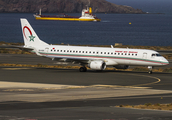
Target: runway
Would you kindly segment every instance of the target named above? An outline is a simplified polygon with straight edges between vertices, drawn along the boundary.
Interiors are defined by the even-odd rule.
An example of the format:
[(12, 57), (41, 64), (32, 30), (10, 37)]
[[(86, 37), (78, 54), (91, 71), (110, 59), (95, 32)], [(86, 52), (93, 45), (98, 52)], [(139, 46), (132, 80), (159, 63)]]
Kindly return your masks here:
[[(135, 105), (149, 103), (155, 104), (156, 103), (171, 103), (172, 95), (172, 82), (171, 78), (172, 74), (168, 73), (155, 73), (151, 75), (145, 72), (133, 72), (109, 71), (97, 72), (89, 70), (89, 71), (85, 73), (81, 73), (76, 69), (68, 69), (24, 68), (2, 67), (0, 69), (0, 120), (11, 120), (9, 119), (18, 120), (30, 120), (28, 119), (37, 120), (46, 120), (69, 119), (102, 119), (127, 120), (145, 120), (149, 119), (153, 120), (160, 119), (171, 119), (172, 115), (170, 111), (147, 110), (143, 110), (123, 108), (118, 108), (114, 106), (118, 105)], [(19, 58), (9, 56), (13, 62)]]

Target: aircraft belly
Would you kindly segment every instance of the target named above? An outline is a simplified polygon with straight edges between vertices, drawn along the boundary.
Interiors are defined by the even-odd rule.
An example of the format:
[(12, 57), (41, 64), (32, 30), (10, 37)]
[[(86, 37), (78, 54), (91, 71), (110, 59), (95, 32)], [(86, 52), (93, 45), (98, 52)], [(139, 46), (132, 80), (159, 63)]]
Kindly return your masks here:
[(129, 61), (131, 62), (127, 65), (137, 65), (150, 66), (160, 66), (161, 63), (155, 61), (143, 60), (141, 61)]
[(118, 63), (114, 60), (110, 59), (106, 59), (104, 60), (106, 63), (106, 65), (118, 65)]
[(125, 60), (125, 64), (128, 65), (140, 65), (141, 62), (140, 61), (132, 60)]

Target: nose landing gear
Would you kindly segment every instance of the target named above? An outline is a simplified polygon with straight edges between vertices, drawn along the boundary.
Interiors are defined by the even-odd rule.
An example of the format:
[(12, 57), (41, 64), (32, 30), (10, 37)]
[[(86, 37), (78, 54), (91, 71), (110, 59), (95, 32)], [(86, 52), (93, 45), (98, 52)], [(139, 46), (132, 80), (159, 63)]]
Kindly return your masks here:
[(149, 72), (147, 73), (152, 74), (152, 71), (153, 67), (152, 66), (148, 66)]

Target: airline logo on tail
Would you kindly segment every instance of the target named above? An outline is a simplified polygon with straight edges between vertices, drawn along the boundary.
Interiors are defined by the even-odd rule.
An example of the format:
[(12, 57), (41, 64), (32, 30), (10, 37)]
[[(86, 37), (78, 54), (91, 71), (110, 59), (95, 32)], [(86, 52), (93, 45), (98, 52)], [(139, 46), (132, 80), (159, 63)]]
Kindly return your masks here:
[(27, 36), (31, 39), (29, 40), (34, 42), (35, 35), (34, 37), (32, 33), (32, 31), (28, 28), (30, 27), (24, 26), (23, 29), (23, 33), (25, 38), (28, 40), (28, 38), (26, 36), (25, 28), (26, 29), (29, 31), (30, 35), (31, 36)]

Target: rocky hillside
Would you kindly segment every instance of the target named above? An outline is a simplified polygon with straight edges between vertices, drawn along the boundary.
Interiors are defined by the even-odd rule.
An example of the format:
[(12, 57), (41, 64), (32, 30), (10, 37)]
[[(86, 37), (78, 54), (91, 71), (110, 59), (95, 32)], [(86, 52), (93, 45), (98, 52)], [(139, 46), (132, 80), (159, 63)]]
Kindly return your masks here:
[[(0, 12), (24, 12), (33, 13), (38, 12), (38, 11), (41, 7), (42, 11), (42, 12), (51, 13), (80, 13), (83, 8), (86, 8), (86, 5), (88, 5), (88, 0), (0, 0)], [(108, 2), (105, 0), (90, 0), (90, 6), (92, 6), (93, 10), (93, 12), (104, 13), (141, 13), (139, 14), (144, 13), (143, 11), (139, 9), (135, 9), (131, 7), (127, 6), (118, 5)]]

